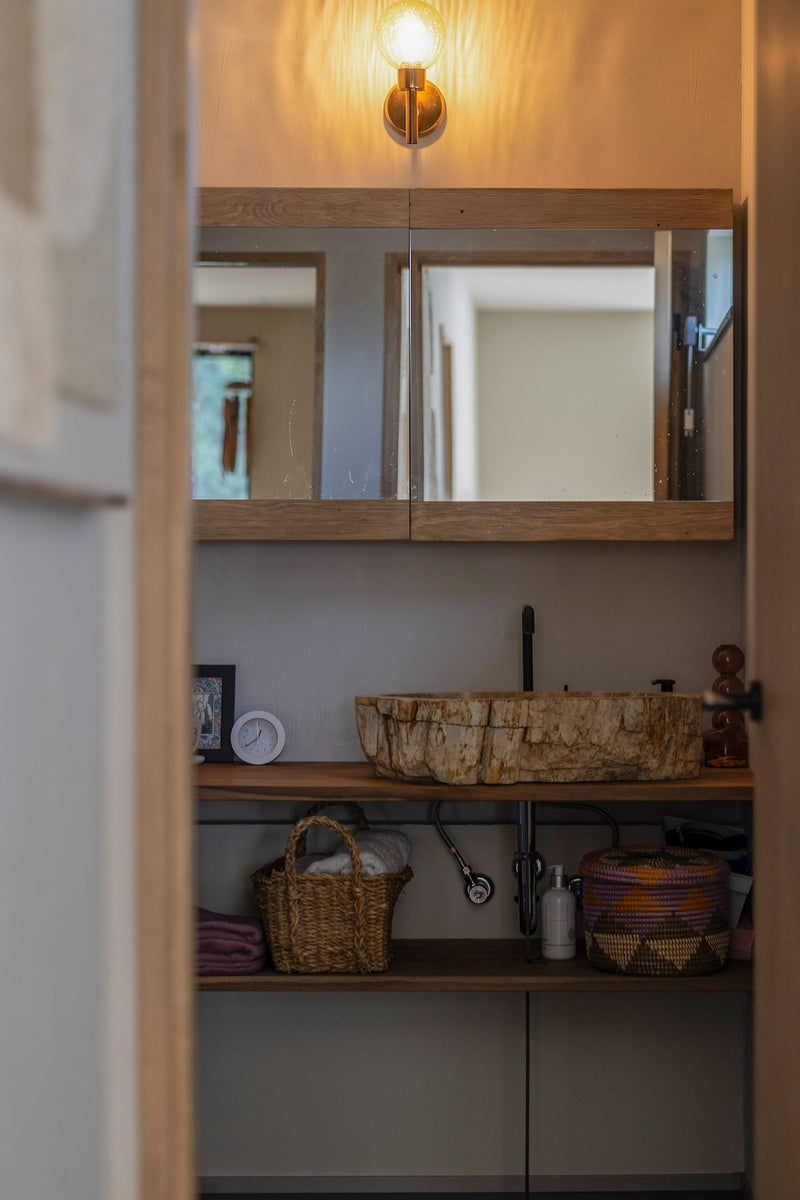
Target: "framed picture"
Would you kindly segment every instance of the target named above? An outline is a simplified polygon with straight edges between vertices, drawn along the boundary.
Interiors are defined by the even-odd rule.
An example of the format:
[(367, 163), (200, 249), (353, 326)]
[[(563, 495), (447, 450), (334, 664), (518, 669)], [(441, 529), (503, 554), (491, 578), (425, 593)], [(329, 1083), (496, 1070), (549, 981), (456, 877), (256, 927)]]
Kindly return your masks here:
[(206, 762), (229, 762), (234, 760), (230, 737), (233, 724), (235, 696), (235, 665), (195, 665), (192, 688), (192, 718), (200, 723), (200, 735), (196, 753), (201, 754)]

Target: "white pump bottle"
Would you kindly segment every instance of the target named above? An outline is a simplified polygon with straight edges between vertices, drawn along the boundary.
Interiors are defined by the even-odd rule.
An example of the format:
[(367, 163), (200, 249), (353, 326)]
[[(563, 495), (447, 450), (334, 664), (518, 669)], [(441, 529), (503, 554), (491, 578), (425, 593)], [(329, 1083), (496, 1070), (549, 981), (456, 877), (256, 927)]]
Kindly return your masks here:
[(557, 865), (552, 868), (550, 888), (543, 894), (541, 907), (542, 913), (542, 954), (546, 959), (563, 960), (576, 957), (576, 898), (566, 885), (566, 879), (563, 866)]

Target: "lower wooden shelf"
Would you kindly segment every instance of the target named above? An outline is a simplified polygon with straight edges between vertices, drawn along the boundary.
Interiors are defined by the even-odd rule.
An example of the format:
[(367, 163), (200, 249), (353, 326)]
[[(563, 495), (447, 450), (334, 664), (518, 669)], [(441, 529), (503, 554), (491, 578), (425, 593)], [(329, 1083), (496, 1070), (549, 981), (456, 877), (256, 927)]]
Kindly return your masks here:
[(197, 978), (198, 991), (257, 992), (692, 992), (750, 992), (752, 985), (751, 962), (731, 960), (720, 972), (692, 977), (634, 977), (602, 972), (590, 966), (580, 945), (576, 959), (539, 965), (525, 962), (523, 939), (397, 940), (394, 944), (394, 958), (387, 972), (364, 975), (338, 974), (284, 974), (271, 970), (243, 976), (205, 976)]

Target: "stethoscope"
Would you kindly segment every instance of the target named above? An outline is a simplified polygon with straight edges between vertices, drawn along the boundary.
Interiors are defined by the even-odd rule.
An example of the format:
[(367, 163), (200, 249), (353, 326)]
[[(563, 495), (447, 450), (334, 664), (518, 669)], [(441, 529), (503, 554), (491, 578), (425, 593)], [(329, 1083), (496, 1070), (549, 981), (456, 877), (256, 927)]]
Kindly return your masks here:
[(440, 836), (456, 860), (464, 880), (465, 894), (470, 902), (477, 905), (481, 905), (487, 902), (492, 896), (494, 892), (494, 883), (488, 876), (475, 872), (465, 860), (447, 834), (440, 820), (439, 811), (443, 801), (438, 801), (433, 807), (433, 821)]

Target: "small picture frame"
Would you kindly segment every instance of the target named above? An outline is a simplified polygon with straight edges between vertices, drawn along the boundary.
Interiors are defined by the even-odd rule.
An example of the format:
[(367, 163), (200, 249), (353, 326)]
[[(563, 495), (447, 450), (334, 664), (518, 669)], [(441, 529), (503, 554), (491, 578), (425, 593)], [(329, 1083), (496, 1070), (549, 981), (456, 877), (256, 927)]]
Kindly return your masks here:
[(193, 670), (192, 693), (192, 719), (200, 721), (200, 738), (196, 749), (206, 762), (233, 762), (233, 752), (231, 742), (231, 732), (233, 724), (235, 696), (235, 665), (196, 665)]

